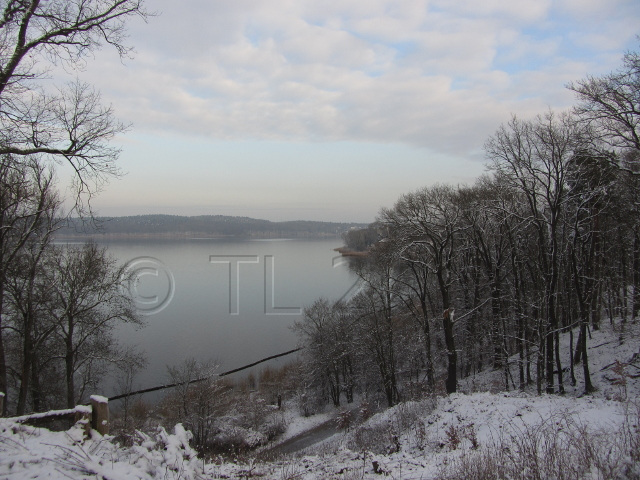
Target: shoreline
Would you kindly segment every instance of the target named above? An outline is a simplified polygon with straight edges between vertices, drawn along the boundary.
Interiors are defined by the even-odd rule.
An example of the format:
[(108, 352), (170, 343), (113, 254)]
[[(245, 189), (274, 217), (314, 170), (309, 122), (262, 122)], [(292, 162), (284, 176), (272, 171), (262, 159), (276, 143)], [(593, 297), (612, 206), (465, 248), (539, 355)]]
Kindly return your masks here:
[(152, 233), (98, 233), (80, 233), (72, 234), (68, 233), (54, 234), (54, 239), (59, 241), (64, 240), (129, 240), (143, 239), (164, 240), (216, 240), (271, 239), (310, 239), (341, 238), (340, 234), (320, 233), (265, 232), (263, 233), (254, 233), (235, 235), (229, 235), (199, 232), (188, 232), (180, 233), (174, 232)]
[(364, 257), (368, 256), (368, 252), (366, 251), (360, 251), (348, 249), (347, 247), (338, 247), (333, 250), (339, 253), (344, 257)]

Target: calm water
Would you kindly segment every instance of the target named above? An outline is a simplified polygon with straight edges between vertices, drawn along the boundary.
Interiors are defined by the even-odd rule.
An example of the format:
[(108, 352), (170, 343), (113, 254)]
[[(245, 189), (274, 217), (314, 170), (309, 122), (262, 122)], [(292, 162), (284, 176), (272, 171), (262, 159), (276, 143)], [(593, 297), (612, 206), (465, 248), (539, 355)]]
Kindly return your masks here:
[(144, 388), (161, 384), (167, 380), (166, 366), (177, 364), (190, 357), (202, 360), (216, 360), (222, 372), (296, 347), (296, 337), (289, 327), (301, 317), (302, 309), (321, 296), (336, 300), (352, 293), (356, 279), (349, 271), (344, 261), (333, 249), (341, 245), (340, 238), (317, 240), (174, 240), (126, 240), (104, 243), (112, 254), (122, 262), (128, 262), (138, 278), (137, 287), (133, 292), (140, 310), (145, 314), (146, 326), (139, 331), (127, 326), (118, 329), (118, 336), (125, 345), (135, 345), (146, 352), (149, 362), (148, 369), (137, 378), (136, 387)]

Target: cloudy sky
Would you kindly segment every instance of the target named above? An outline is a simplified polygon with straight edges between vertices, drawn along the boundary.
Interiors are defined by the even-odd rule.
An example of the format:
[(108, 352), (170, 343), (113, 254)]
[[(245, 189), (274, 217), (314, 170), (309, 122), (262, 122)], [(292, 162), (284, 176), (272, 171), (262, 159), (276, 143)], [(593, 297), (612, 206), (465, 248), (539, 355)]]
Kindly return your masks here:
[(111, 182), (94, 204), (102, 216), (152, 213), (243, 215), (274, 220), (304, 219), (370, 222), (382, 206), (391, 206), (401, 194), (435, 183), (469, 183), (484, 172), (483, 142), (513, 113), (526, 118), (549, 109), (567, 109), (575, 102), (565, 83), (618, 68), (623, 51), (640, 48), (640, 2), (634, 0), (187, 0), (154, 0), (147, 3), (159, 16), (130, 24), (130, 39), (136, 50), (134, 58), (123, 62), (109, 48), (98, 53), (80, 78), (94, 83), (122, 120), (134, 124), (129, 134), (117, 140), (123, 149), (120, 165), (127, 175)]

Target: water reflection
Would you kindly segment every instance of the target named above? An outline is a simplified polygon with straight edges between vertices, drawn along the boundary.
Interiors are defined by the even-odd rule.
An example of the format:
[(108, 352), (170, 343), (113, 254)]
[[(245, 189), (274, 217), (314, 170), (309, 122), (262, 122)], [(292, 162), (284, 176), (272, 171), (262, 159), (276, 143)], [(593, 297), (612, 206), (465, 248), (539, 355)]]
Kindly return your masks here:
[[(147, 353), (150, 365), (138, 381), (144, 387), (160, 384), (166, 380), (166, 366), (179, 363), (188, 357), (217, 361), (223, 370), (228, 370), (296, 347), (296, 338), (288, 327), (301, 317), (302, 308), (322, 296), (336, 300), (353, 290), (355, 279), (333, 249), (342, 244), (339, 238), (317, 240), (279, 239), (266, 241), (201, 239), (195, 240), (122, 240), (105, 243), (112, 255), (138, 269), (138, 279), (134, 293), (148, 325), (139, 331), (124, 325), (116, 334), (126, 345), (136, 345)], [(154, 308), (155, 300), (161, 308)]]

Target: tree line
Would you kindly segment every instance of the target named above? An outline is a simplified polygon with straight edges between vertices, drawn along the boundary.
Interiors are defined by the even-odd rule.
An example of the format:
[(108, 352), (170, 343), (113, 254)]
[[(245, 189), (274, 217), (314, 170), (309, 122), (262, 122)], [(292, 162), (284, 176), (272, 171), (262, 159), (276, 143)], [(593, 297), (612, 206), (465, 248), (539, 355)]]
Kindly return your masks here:
[[(151, 235), (173, 235), (187, 238), (200, 235), (227, 236), (238, 238), (282, 235), (299, 237), (312, 236), (338, 236), (353, 227), (362, 227), (366, 224), (311, 221), (291, 221), (275, 222), (245, 217), (216, 215), (183, 216), (154, 214), (150, 215), (126, 216), (109, 218), (99, 217), (100, 225), (99, 232), (91, 232), (93, 236), (102, 235), (138, 235), (142, 236)], [(82, 234), (86, 229), (82, 219), (71, 219), (59, 232), (59, 236), (66, 237), (74, 237)]]
[[(505, 389), (522, 389), (534, 384), (538, 393), (563, 393), (567, 385), (576, 386), (588, 394), (593, 391), (587, 348), (591, 329), (599, 329), (605, 320), (624, 330), (625, 321), (637, 321), (640, 310), (640, 58), (638, 52), (628, 52), (618, 70), (607, 75), (587, 78), (567, 85), (577, 96), (577, 106), (570, 112), (547, 111), (529, 120), (514, 116), (486, 140), (487, 173), (471, 185), (433, 185), (401, 196), (392, 208), (383, 208), (368, 229), (345, 234), (346, 247), (367, 252), (350, 260), (352, 270), (360, 277), (362, 288), (353, 298), (336, 302), (320, 299), (304, 310), (304, 318), (294, 326), (305, 349), (304, 369), (307, 387), (317, 397), (337, 404), (353, 399), (354, 391), (381, 396), (389, 406), (425, 391), (456, 392), (459, 379), (490, 368), (501, 372)], [(561, 355), (562, 334), (569, 334), (570, 355)]]

